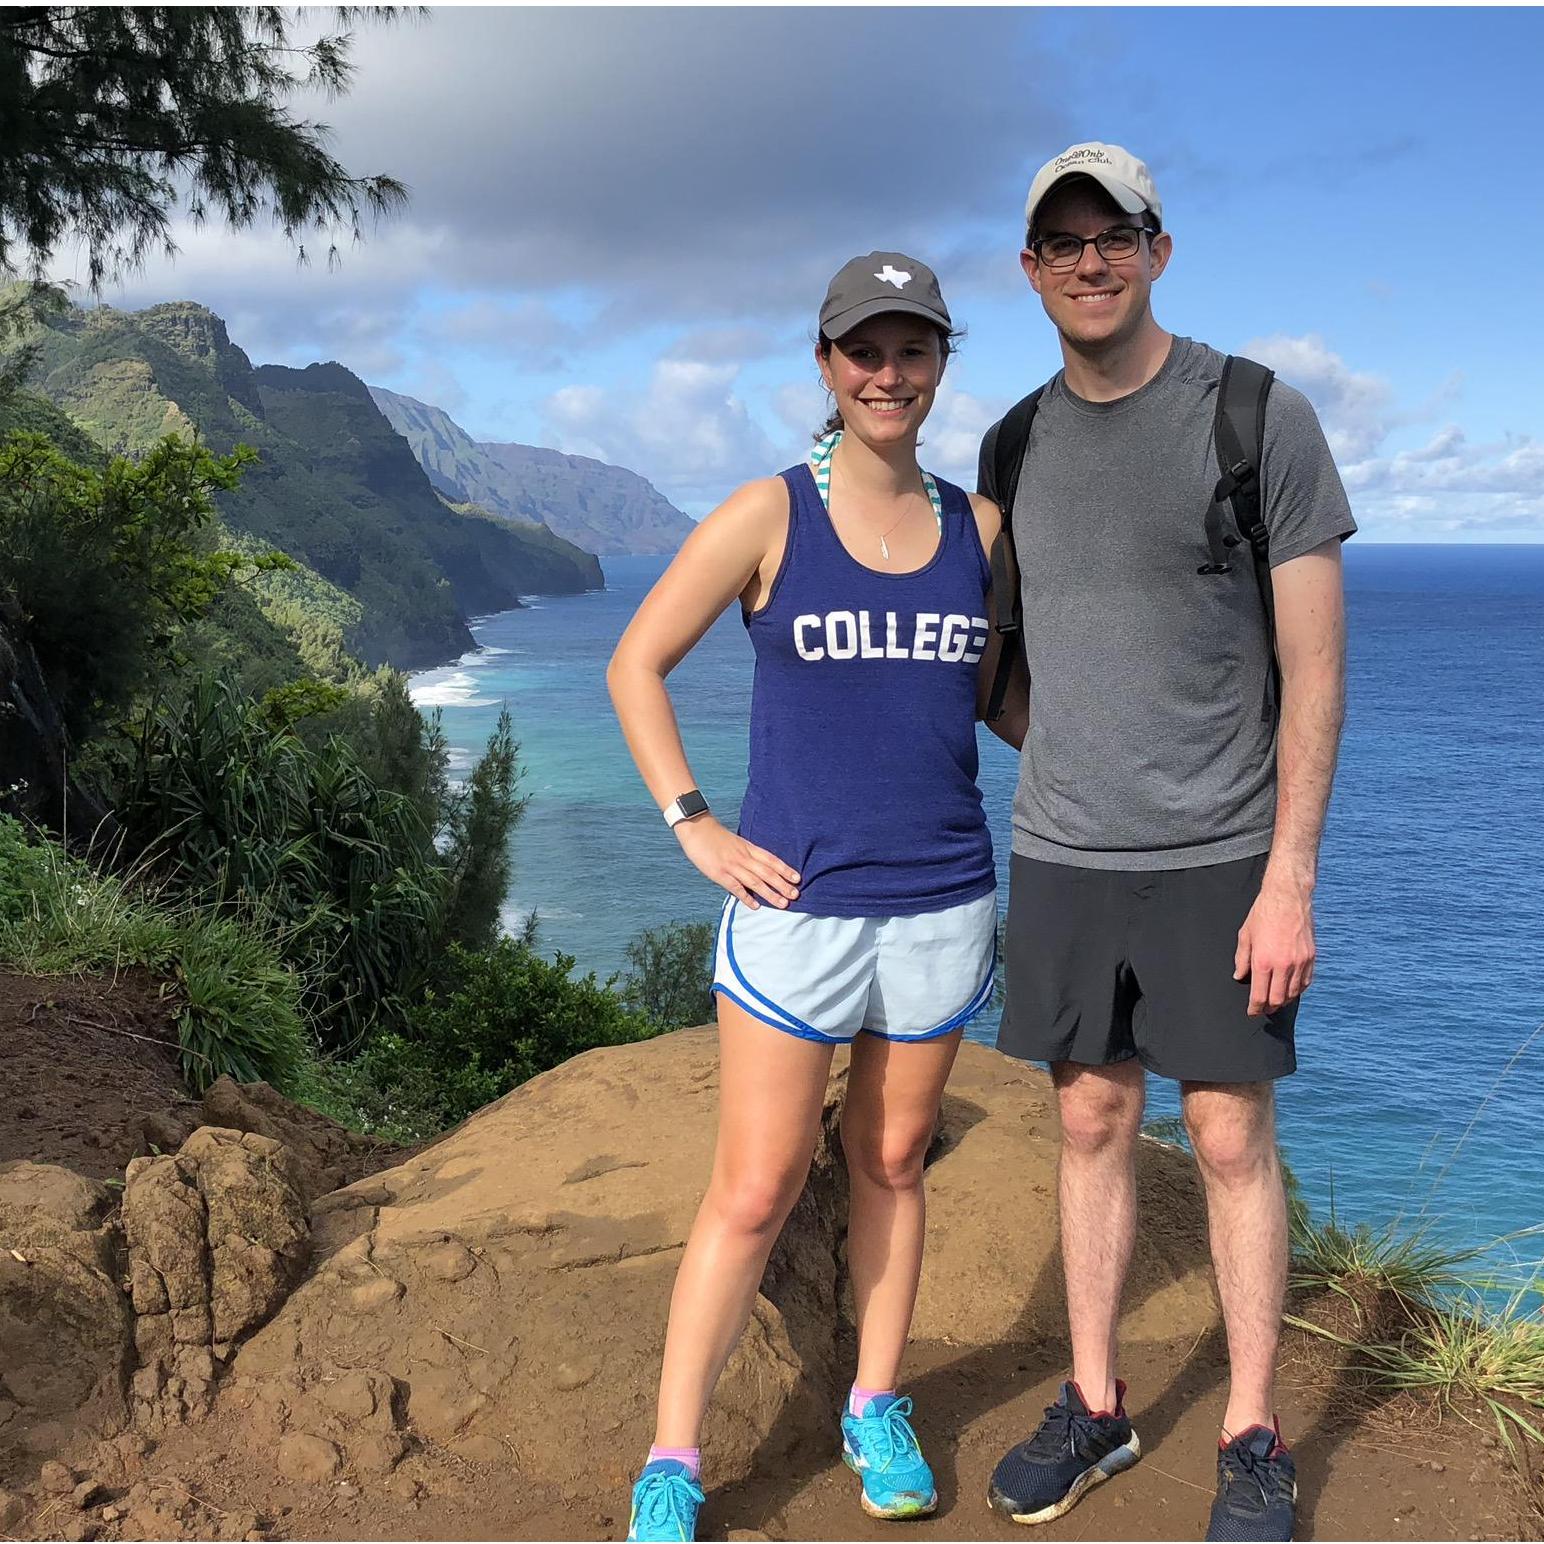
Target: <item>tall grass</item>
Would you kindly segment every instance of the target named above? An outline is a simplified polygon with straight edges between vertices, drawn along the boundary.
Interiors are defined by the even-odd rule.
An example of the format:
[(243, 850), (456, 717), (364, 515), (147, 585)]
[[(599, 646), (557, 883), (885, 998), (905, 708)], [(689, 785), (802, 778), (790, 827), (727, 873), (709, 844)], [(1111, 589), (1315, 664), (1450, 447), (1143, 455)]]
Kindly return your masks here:
[[(1399, 1218), (1381, 1227), (1340, 1222), (1331, 1196), (1328, 1220), (1315, 1221), (1294, 1183), (1288, 1187), (1292, 1243), (1291, 1287), (1305, 1292), (1328, 1291), (1352, 1306), (1358, 1331), (1352, 1336), (1288, 1313), (1286, 1322), (1344, 1348), (1350, 1362), (1388, 1389), (1428, 1392), (1466, 1420), (1490, 1418), (1505, 1446), (1516, 1454), (1518, 1438), (1544, 1447), (1544, 1262), (1521, 1258), (1517, 1244), (1544, 1238), (1544, 1222), (1469, 1248), (1447, 1244), (1435, 1236), (1430, 1194), (1413, 1221)], [(1541, 1025), (1513, 1055), (1465, 1129), (1432, 1186), (1434, 1193), (1497, 1087), (1544, 1030)]]
[(129, 877), (95, 869), (53, 842), (33, 837), (14, 819), (0, 816), (0, 964), (25, 974), (45, 976), (138, 965), (172, 978), (178, 998), (177, 1025), (182, 1076), (197, 1093), (224, 1073), (240, 1081), (264, 1080), (288, 1090), (309, 1057), (309, 1040), (300, 1012), (301, 982), (282, 962), (269, 933), (257, 916), (219, 915), (184, 901), (170, 900)]

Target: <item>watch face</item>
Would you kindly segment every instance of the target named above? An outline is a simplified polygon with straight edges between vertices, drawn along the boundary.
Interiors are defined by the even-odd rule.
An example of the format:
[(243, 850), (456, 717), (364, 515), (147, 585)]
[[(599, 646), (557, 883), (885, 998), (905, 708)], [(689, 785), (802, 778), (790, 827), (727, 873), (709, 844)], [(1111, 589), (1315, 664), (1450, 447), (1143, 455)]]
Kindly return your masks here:
[(678, 797), (677, 806), (683, 819), (693, 817), (707, 811), (709, 807), (704, 796), (697, 789)]

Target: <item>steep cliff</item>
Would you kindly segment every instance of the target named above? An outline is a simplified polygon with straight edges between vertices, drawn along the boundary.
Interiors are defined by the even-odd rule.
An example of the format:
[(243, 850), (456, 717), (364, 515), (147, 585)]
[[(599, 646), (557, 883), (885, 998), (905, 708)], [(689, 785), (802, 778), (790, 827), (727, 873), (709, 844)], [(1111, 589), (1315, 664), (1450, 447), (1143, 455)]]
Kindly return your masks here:
[(448, 509), (356, 376), (335, 362), (299, 370), (253, 366), (216, 314), (193, 302), (174, 302), (133, 313), (76, 309), (40, 325), (32, 336), (41, 354), (31, 383), (107, 450), (138, 451), (165, 433), (197, 434), (218, 452), (245, 441), (261, 454), (237, 492), (222, 498), (222, 512), (234, 528), (286, 551), (361, 603), (360, 614), (337, 617), (352, 649), (368, 662), (415, 666), (440, 661), (470, 646), (467, 615), (518, 605), (520, 593), (573, 593), (602, 583), (596, 560), (586, 553)]
[(606, 554), (668, 555), (675, 552), (695, 524), (636, 472), (588, 458), (515, 443), (476, 442), (442, 410), (377, 386), (369, 388), (377, 404), (410, 446), (434, 485), (452, 501), (473, 501), (492, 513), (516, 521), (535, 522), (590, 551)]

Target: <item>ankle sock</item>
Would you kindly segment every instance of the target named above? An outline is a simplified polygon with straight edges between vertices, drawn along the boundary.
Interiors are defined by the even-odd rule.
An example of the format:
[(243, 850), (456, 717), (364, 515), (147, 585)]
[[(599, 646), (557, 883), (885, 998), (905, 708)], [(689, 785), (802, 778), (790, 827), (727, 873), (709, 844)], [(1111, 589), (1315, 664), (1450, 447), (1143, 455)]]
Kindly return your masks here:
[(700, 1479), (701, 1455), (701, 1448), (675, 1448), (651, 1446), (647, 1462), (652, 1463), (664, 1460), (677, 1462), (686, 1466), (693, 1481)]
[(892, 1389), (864, 1389), (855, 1384), (851, 1389), (848, 1399), (848, 1413), (855, 1418), (861, 1417), (866, 1407), (871, 1400), (882, 1398), (894, 1400), (896, 1391)]

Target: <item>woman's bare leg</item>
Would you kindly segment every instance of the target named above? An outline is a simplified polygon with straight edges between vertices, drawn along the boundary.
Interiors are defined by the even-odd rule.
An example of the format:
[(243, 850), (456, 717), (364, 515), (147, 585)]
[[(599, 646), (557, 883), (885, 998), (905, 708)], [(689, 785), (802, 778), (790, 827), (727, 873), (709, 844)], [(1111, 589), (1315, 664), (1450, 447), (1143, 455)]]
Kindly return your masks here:
[(661, 1377), (655, 1447), (697, 1447), (702, 1419), (714, 1387), (745, 1328), (772, 1247), (805, 1182), (813, 1154), (833, 1052), (832, 1045), (799, 1038), (760, 1022), (720, 994), (717, 998), (721, 1065), (719, 1130), (712, 1177), (690, 1233), (673, 1291)]
[(963, 1034), (957, 1033), (908, 1045), (861, 1033), (854, 1043), (841, 1131), (851, 1184), (848, 1236), (848, 1266), (854, 1294), (859, 1336), (858, 1387), (895, 1389), (916, 1298), (922, 1259), (925, 1222), (923, 1162), (934, 1131), (941, 1097)]

